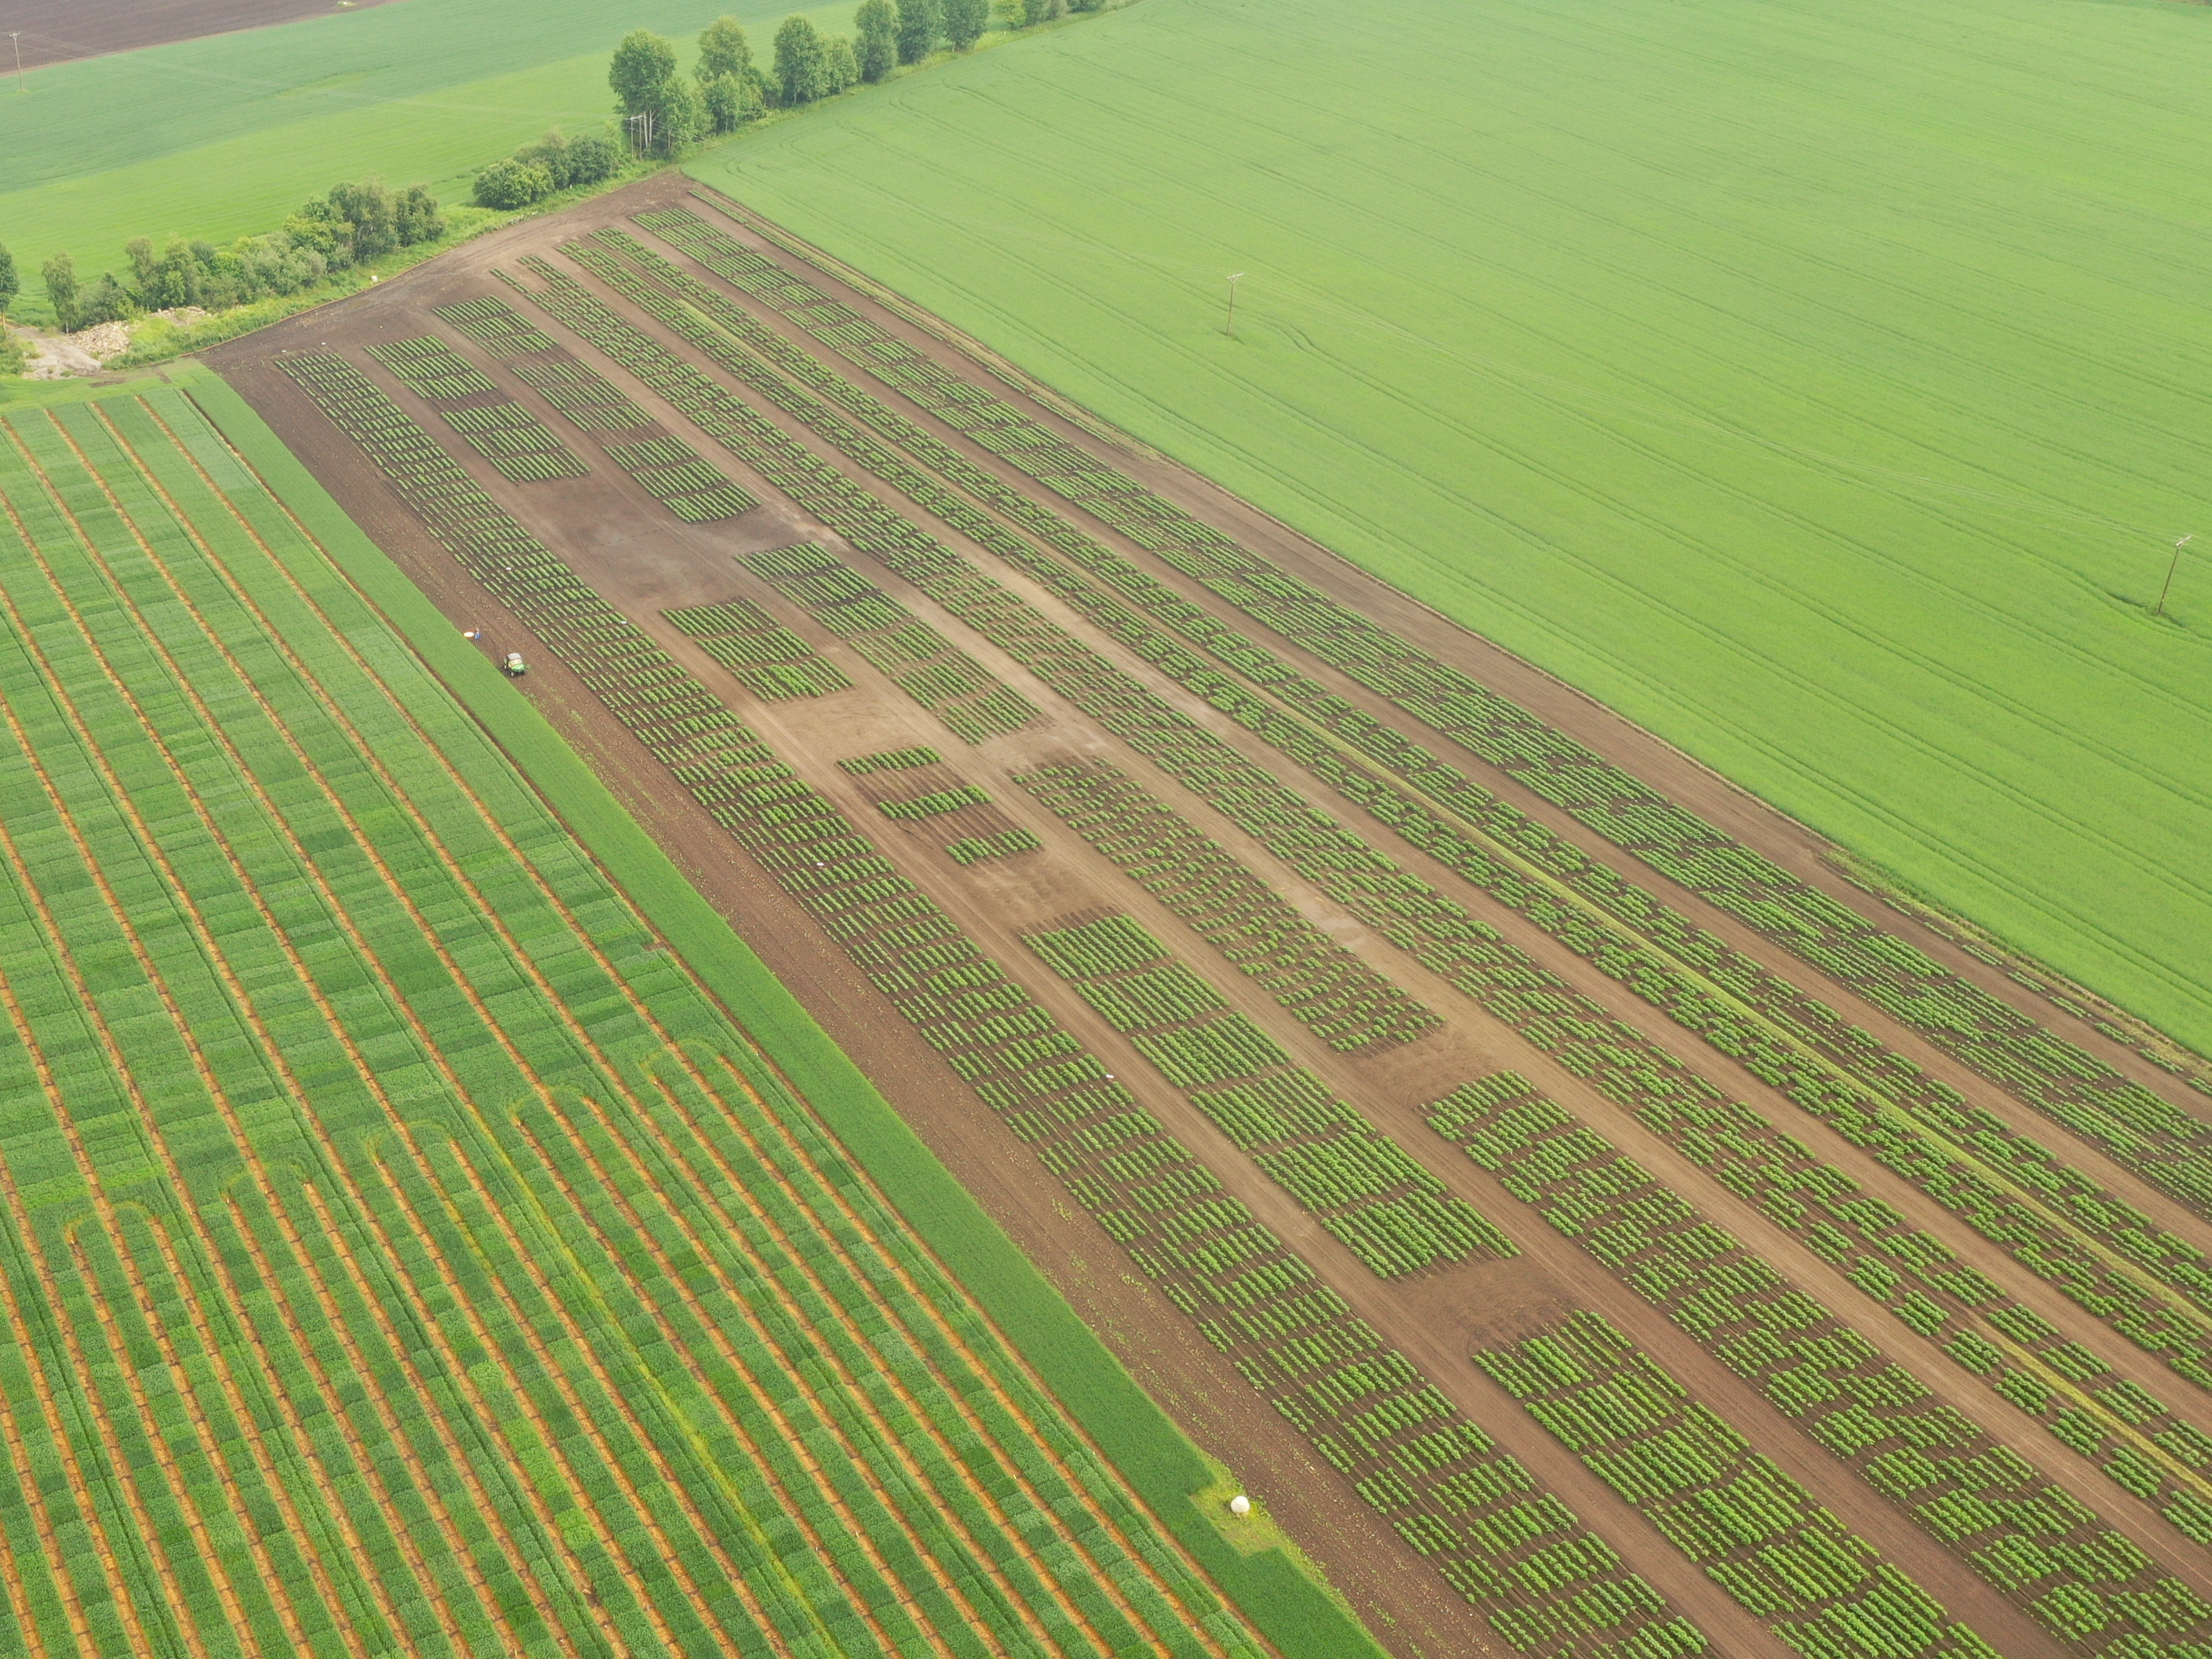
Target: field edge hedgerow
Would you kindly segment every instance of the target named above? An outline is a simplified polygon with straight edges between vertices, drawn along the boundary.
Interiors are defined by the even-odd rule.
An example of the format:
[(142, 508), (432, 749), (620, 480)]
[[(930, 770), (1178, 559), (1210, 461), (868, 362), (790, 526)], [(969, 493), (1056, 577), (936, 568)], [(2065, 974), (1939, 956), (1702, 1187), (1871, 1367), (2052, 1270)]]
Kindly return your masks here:
[(234, 389), (214, 374), (185, 380), (181, 388), (317, 539), (336, 564), (508, 757), (537, 793), (821, 1117), (1115, 1468), (1249, 1620), (1288, 1659), (1337, 1659), (1384, 1651), (1318, 1573), (1277, 1547), (1247, 1554), (1232, 1546), (1197, 1500), (1218, 1482), (1216, 1469), (724, 919), (714, 911), (563, 738), (456, 630), (396, 564), (358, 527)]

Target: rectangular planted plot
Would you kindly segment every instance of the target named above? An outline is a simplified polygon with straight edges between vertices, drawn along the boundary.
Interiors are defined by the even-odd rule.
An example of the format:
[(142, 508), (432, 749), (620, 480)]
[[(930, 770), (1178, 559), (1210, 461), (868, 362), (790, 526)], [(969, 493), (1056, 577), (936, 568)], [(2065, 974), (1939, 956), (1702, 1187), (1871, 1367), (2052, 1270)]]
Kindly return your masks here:
[(911, 821), (957, 812), (970, 807), (987, 805), (990, 799), (987, 793), (972, 786), (961, 785), (918, 796), (882, 799), (876, 804), (884, 817), (896, 820)]
[(493, 356), (504, 358), (551, 350), (556, 343), (520, 315), (504, 300), (492, 294), (465, 301), (436, 307), (434, 313), (483, 346)]
[(444, 401), (498, 390), (495, 383), (443, 341), (433, 337), (422, 337), (368, 348), (370, 354), (422, 398), (434, 401)]
[(947, 844), (945, 851), (954, 862), (964, 866), (984, 861), (1010, 858), (1040, 849), (1042, 844), (1032, 831), (1017, 827), (988, 836), (965, 837)]
[(821, 696), (846, 688), (851, 682), (836, 665), (819, 657), (811, 646), (748, 601), (738, 599), (721, 604), (665, 611), (665, 616), (763, 700)]
[(676, 440), (664, 436), (632, 443), (608, 446), (607, 454), (686, 522), (702, 523), (737, 516), (758, 505), (756, 500)]
[(443, 420), (479, 453), (487, 457), (503, 475), (523, 482), (586, 476), (589, 468), (535, 414), (520, 402), (510, 401), (441, 412)]
[(942, 757), (933, 749), (918, 746), (902, 750), (881, 751), (845, 758), (837, 763), (840, 769), (852, 775), (863, 775), (885, 769), (899, 770), (917, 769), (939, 763)]
[(571, 358), (556, 361), (514, 364), (515, 376), (534, 388), (571, 423), (587, 430), (617, 432), (635, 430), (653, 425), (652, 418), (605, 376)]

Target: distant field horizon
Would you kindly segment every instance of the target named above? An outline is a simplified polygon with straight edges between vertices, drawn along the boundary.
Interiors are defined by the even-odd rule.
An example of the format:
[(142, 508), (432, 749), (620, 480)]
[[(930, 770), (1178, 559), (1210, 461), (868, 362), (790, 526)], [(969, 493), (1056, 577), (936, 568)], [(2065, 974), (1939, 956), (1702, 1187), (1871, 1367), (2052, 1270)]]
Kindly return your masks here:
[[(388, 4), (47, 65), (0, 90), (0, 242), (12, 250), (25, 285), (17, 313), (46, 320), (37, 270), (55, 252), (70, 252), (82, 271), (119, 268), (131, 238), (179, 235), (221, 243), (273, 228), (301, 202), (343, 179), (377, 177), (395, 186), (425, 183), (443, 198), (465, 200), (474, 172), (553, 126), (596, 130), (611, 117), (606, 60), (623, 33), (643, 27), (676, 38), (688, 64), (690, 40), (717, 15), (737, 14), (765, 58), (773, 28), (793, 8), (751, 0), (660, 0), (647, 8), (587, 0), (549, 12), (518, 0), (468, 0), (467, 5)], [(796, 8), (841, 33), (850, 33), (852, 3)]]
[[(2202, 232), (2212, 191), (2190, 159), (2212, 83), (2212, 19), (2189, 7), (1972, 1), (1834, 13), (1766, 0), (1696, 8), (1641, 0), (1604, 12), (1486, 0), (1443, 18), (1405, 0), (1365, 8), (1154, 1), (927, 78), (695, 162), (697, 173), (989, 342), (1066, 392), (1673, 741), (1841, 844), (2194, 1044), (2212, 1048), (2212, 900), (2200, 871), (2212, 834), (2212, 757), (2202, 742), (2212, 654), (2212, 561), (2183, 559), (2163, 621), (2152, 615), (2177, 538), (2212, 524), (2197, 459), (2207, 424)], [(1234, 341), (1222, 331), (1230, 272), (1243, 271)]]

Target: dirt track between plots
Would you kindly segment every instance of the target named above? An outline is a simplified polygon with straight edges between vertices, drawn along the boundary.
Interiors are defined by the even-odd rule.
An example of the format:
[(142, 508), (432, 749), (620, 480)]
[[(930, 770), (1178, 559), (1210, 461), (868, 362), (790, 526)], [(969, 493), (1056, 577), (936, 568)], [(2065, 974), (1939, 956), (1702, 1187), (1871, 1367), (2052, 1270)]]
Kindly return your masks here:
[[(50, 64), (207, 36), (272, 26), (337, 11), (360, 9), (391, 0), (355, 0), (343, 6), (331, 0), (20, 0), (4, 10), (5, 31), (20, 31), (23, 68), (26, 73)], [(13, 74), (13, 55), (0, 62), (0, 73)]]
[[(680, 432), (765, 503), (736, 520), (687, 526), (672, 520), (635, 479), (597, 464), (588, 477), (518, 484), (454, 447), (478, 483), (720, 696), (1127, 1084), (1218, 1177), (1462, 1408), (1585, 1517), (1728, 1655), (1789, 1651), (1524, 1413), (1469, 1360), (1578, 1306), (1597, 1308), (2007, 1656), (2059, 1652), (2058, 1644), (1836, 1464), (1759, 1395), (1426, 1127), (1419, 1109), (1474, 1076), (1520, 1071), (1874, 1339), (1943, 1399), (2013, 1446), (2212, 1597), (2212, 1572), (2148, 1507), (2122, 1495), (1869, 1304), (1827, 1263), (1642, 1123), (1343, 911), (1265, 848), (1176, 787), (930, 599), (858, 554), (842, 556), (1041, 710), (1036, 724), (973, 747), (737, 561), (738, 555), (835, 535), (703, 441), (650, 386), (563, 337), (672, 432)], [(708, 897), (1198, 1442), (1228, 1463), (1401, 1654), (1506, 1650), (1450, 1588), (1319, 1462), (789, 897), (608, 711), (599, 697), (544, 652), (520, 690), (553, 720)], [(1525, 1254), (1381, 1280), (1048, 970), (1020, 941), (1075, 913), (1127, 912), (1166, 942), (1188, 968), (1505, 1231)], [(1332, 1053), (1168, 910), (1009, 781), (1009, 774), (1073, 755), (1106, 757), (1170, 801), (1352, 951), (1445, 1021), (1415, 1043), (1352, 1056)], [(491, 653), (531, 649), (520, 627), (453, 560), (362, 456), (271, 363), (283, 351), (336, 349), (419, 417), (426, 411), (363, 348), (440, 333), (496, 375), (429, 307), (501, 291), (489, 270), (662, 204), (689, 204), (689, 181), (666, 177), (475, 242), (376, 290), (220, 349), (215, 362), (458, 627), (483, 626)], [(1496, 689), (1863, 914), (2153, 1087), (2168, 1080), (2112, 1042), (1843, 882), (1820, 861), (1827, 848), (1651, 738), (1164, 461), (1115, 453), (1115, 464), (1256, 550)], [(1370, 824), (1353, 827), (1584, 994), (1851, 1173), (1896, 1209), (2124, 1375), (2140, 1379), (2212, 1431), (2212, 1408), (1932, 1201), (1692, 1038), (1517, 915)], [(1495, 774), (1485, 784), (1988, 1109), (2050, 1139), (2050, 1126), (1730, 918), (1639, 867), (1564, 814)], [(1042, 850), (1017, 860), (956, 866), (943, 856), (945, 820), (890, 825), (874, 809), (882, 778), (852, 779), (838, 757), (924, 744)], [(854, 688), (822, 699), (763, 702), (662, 615), (666, 610), (745, 599), (816, 644)], [(873, 481), (853, 475), (1237, 750), (1344, 819), (1341, 803), (1044, 590)], [(2064, 1155), (2136, 1206), (2191, 1239), (2202, 1224), (2136, 1177), (2067, 1141)], [(924, 352), (974, 379), (972, 362), (810, 269), (817, 284)], [(1402, 720), (1382, 699), (1316, 660), (1300, 666), (1376, 717)], [(1009, 483), (1007, 464), (918, 407), (900, 410)], [(1250, 626), (1200, 586), (1146, 559), (1150, 571), (1234, 629)], [(850, 374), (805, 333), (763, 307), (756, 314), (793, 343)], [(798, 442), (836, 459), (796, 422), (750, 398)], [(1079, 447), (1099, 443), (1044, 409), (1028, 410)], [(663, 324), (630, 318), (672, 351), (696, 355)]]

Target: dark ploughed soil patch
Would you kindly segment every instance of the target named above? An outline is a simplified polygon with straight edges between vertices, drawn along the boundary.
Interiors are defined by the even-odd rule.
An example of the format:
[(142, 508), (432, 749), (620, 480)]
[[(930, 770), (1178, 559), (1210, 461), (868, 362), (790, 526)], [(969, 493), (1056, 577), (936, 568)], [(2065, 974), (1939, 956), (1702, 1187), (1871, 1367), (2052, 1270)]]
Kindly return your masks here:
[[(22, 68), (27, 72), (49, 64), (205, 36), (271, 26), (337, 11), (362, 9), (386, 0), (354, 0), (342, 6), (334, 0), (20, 0), (0, 13), (0, 34), (19, 31)], [(13, 76), (15, 61), (5, 41), (0, 41), (0, 72)]]

